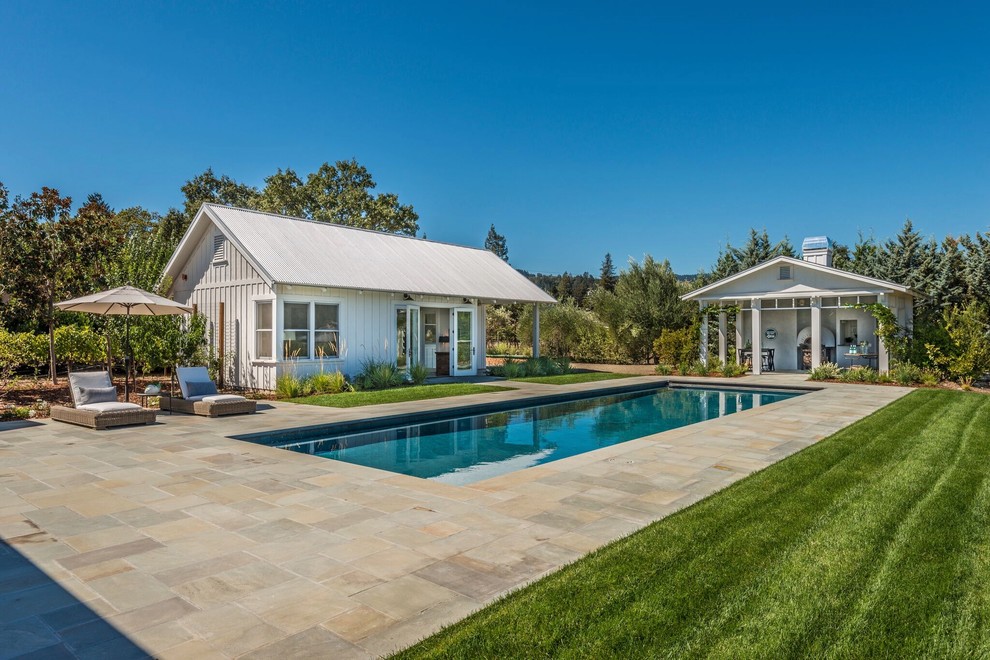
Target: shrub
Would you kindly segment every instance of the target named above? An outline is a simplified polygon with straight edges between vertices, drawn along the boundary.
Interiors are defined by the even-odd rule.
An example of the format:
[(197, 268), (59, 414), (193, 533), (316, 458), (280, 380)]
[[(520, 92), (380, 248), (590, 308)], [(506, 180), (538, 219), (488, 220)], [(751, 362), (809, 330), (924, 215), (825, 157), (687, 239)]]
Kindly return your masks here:
[(430, 371), (422, 364), (416, 364), (410, 368), (409, 375), (413, 383), (417, 385), (422, 385), (426, 380)]
[(304, 396), (309, 393), (306, 382), (294, 373), (285, 373), (278, 376), (276, 380), (276, 394), (281, 398), (294, 398)]
[(921, 384), (927, 387), (934, 387), (939, 385), (941, 381), (941, 375), (937, 370), (929, 368), (922, 370), (920, 380)]
[(662, 364), (656, 365), (655, 372), (656, 374), (664, 376), (668, 376), (673, 373), (673, 369), (668, 365)]
[(538, 358), (530, 358), (524, 361), (515, 360), (510, 358), (505, 360), (503, 365), (490, 367), (488, 372), (492, 375), (502, 376), (509, 379), (516, 378), (550, 376), (568, 374), (571, 370), (569, 358), (560, 358), (540, 357)]
[(356, 383), (363, 389), (386, 389), (399, 386), (403, 383), (404, 374), (394, 362), (369, 358), (362, 362), (362, 369), (355, 379)]
[(922, 370), (917, 366), (909, 362), (902, 362), (892, 369), (890, 373), (890, 377), (893, 381), (905, 386), (921, 382), (922, 378)]
[(746, 368), (742, 365), (732, 362), (727, 362), (721, 369), (723, 377), (731, 378), (738, 377), (746, 373)]
[(334, 371), (330, 372), (321, 372), (310, 376), (304, 383), (304, 387), (313, 393), (318, 394), (336, 394), (344, 391), (349, 387), (345, 377), (340, 371)]
[(11, 407), (0, 408), (0, 422), (28, 419), (31, 415), (31, 409), (26, 407), (19, 407), (9, 406)]
[(811, 370), (809, 375), (811, 380), (819, 381), (826, 380), (832, 380), (840, 378), (842, 372), (838, 364), (829, 362), (825, 362), (816, 367)]
[(694, 326), (677, 329), (663, 329), (659, 337), (654, 344), (654, 351), (660, 363), (681, 365), (693, 363), (697, 359), (699, 350), (698, 329)]

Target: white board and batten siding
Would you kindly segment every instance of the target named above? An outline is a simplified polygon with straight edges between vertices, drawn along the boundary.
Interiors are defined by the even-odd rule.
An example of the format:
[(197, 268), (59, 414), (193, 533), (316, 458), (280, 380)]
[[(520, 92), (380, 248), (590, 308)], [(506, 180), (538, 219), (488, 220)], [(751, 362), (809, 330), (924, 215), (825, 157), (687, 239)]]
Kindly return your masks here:
[[(470, 308), (474, 310), (474, 333), (477, 349), (474, 361), (476, 371), (484, 368), (484, 305), (466, 304), (456, 298), (440, 296), (416, 296), (414, 301), (405, 301), (400, 293), (292, 285), (276, 285), (276, 337), (283, 337), (284, 317), (282, 304), (286, 302), (309, 302), (339, 305), (339, 358), (279, 360), (278, 373), (292, 372), (301, 377), (321, 371), (340, 371), (350, 378), (359, 373), (365, 359), (396, 361), (396, 310), (404, 306), (416, 305), (422, 308), (439, 309)], [(276, 346), (277, 355), (281, 356), (281, 346)]]
[[(263, 364), (253, 359), (254, 345), (254, 301), (261, 299), (274, 299), (274, 292), (250, 263), (220, 231), (214, 228), (205, 233), (181, 270), (185, 277), (180, 276), (173, 281), (172, 290), (176, 301), (190, 305), (196, 305), (197, 311), (208, 318), (208, 340), (214, 350), (218, 350), (220, 333), (223, 332), (225, 353), (234, 360), (226, 365), (226, 377), (231, 385), (255, 389), (275, 389), (275, 363)], [(219, 328), (219, 302), (224, 302), (224, 328)], [(222, 238), (224, 254), (217, 255), (217, 238)]]

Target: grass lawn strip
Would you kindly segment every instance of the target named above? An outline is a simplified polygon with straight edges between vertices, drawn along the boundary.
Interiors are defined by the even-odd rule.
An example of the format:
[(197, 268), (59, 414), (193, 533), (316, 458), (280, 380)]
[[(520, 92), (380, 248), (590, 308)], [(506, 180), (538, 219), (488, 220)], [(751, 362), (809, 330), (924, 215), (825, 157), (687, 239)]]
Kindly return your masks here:
[(503, 391), (510, 391), (514, 388), (466, 383), (448, 383), (429, 385), (403, 387), (391, 389), (370, 391), (345, 392), (336, 394), (318, 395), (290, 399), (290, 402), (331, 407), (346, 408), (370, 405), (431, 399)]
[(580, 373), (567, 374), (551, 376), (512, 378), (513, 381), (560, 385), (599, 381), (626, 378), (634, 374), (628, 374), (601, 372), (584, 372)]
[(797, 655), (926, 655), (985, 649), (990, 635), (987, 618), (988, 538), (987, 429), (990, 425), (990, 399), (979, 395), (927, 390), (914, 393), (825, 440), (685, 510), (613, 544), (482, 611), (404, 653), (401, 657), (510, 656), (653, 656), (710, 655), (718, 657)]

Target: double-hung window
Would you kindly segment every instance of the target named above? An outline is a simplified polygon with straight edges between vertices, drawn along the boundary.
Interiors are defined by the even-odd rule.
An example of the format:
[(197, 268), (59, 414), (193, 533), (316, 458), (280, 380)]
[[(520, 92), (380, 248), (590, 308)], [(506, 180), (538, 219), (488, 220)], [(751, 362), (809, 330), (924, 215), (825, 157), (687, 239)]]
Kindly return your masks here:
[(287, 359), (310, 359), (310, 343), (309, 303), (285, 302), (283, 308), (284, 316), (283, 329), (283, 357)]
[(337, 358), (340, 354), (339, 304), (309, 302), (284, 302), (283, 307), (283, 359)]
[(339, 306), (335, 304), (314, 303), (315, 331), (314, 343), (315, 349), (315, 357), (338, 357), (340, 353), (339, 346)]
[(274, 327), (273, 302), (270, 300), (256, 301), (256, 312), (255, 316), (256, 322), (255, 355), (256, 359), (272, 359), (273, 355), (273, 343)]

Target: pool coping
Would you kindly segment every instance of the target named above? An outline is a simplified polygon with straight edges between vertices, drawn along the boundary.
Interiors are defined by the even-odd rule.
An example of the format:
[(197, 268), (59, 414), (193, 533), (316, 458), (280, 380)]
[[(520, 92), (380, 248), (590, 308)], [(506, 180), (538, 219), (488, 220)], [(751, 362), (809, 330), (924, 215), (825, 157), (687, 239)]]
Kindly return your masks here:
[[(48, 421), (31, 428), (12, 426), (0, 431), (0, 535), (56, 583), (157, 658), (306, 656), (375, 657), (400, 649), (599, 547), (685, 507), (825, 437), (911, 391), (894, 387), (828, 385), (801, 396), (463, 486), (453, 486), (232, 439), (237, 434), (294, 423), (370, 417), (386, 412), (449, 408), (450, 401), (414, 402), (355, 411), (290, 404), (266, 404), (258, 415), (215, 419), (162, 415), (156, 425), (98, 432)], [(607, 389), (595, 384), (520, 387), (518, 392), (475, 395), (468, 404), (505, 395), (515, 404), (537, 394)], [(680, 383), (738, 388), (768, 383), (766, 379), (677, 379)], [(774, 377), (770, 389), (801, 385), (797, 379)]]

